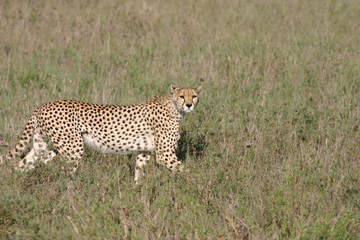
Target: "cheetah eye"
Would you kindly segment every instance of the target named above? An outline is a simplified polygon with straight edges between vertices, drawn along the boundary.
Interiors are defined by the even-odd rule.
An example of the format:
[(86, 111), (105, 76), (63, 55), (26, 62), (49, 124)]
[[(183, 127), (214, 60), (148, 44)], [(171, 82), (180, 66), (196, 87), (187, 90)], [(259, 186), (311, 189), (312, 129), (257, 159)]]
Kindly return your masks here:
[(186, 98), (182, 95), (181, 94), (180, 98), (184, 99)]
[(198, 97), (195, 95), (192, 96), (193, 100), (194, 99)]

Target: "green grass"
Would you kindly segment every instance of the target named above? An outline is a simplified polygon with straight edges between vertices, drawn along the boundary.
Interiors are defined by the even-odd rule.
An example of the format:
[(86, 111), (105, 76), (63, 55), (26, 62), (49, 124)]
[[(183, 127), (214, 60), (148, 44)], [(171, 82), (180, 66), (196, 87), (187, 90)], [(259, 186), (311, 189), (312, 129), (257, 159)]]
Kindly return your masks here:
[(16, 143), (30, 113), (42, 103), (60, 99), (75, 99), (94, 103), (129, 104), (157, 95), (170, 94), (170, 84), (181, 86), (203, 86), (203, 94), (195, 112), (187, 116), (181, 128), (182, 139), (177, 153), (190, 172), (174, 175), (163, 167), (149, 164), (142, 185), (134, 187), (134, 156), (103, 155), (87, 150), (76, 177), (72, 181), (61, 168), (61, 159), (26, 173), (11, 173), (11, 161), (0, 167), (0, 239), (360, 239), (360, 63), (360, 30), (359, 26), (360, 6), (356, 0), (342, 1), (187, 1), (48, 1), (2, 1), (0, 11), (0, 151), (4, 153)]

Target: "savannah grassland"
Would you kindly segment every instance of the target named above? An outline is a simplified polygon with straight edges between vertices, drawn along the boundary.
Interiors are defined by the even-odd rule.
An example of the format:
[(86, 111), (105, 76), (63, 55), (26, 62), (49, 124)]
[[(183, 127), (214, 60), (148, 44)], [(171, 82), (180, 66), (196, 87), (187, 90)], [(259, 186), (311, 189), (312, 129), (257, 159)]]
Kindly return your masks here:
[(75, 178), (70, 180), (60, 166), (64, 163), (61, 158), (27, 173), (11, 173), (12, 161), (0, 167), (0, 239), (360, 239), (360, 4), (357, 0), (338, 1), (262, 0), (248, 1), (164, 1), (124, 1), (106, 0), (98, 1), (68, 0), (10, 1), (0, 0), (0, 152), (4, 153), (16, 143), (30, 113), (44, 102), (62, 99), (73, 99), (95, 103), (130, 104), (158, 95), (169, 94), (171, 83), (180, 86), (204, 86), (201, 101), (195, 112), (187, 116), (182, 126), (178, 155), (190, 172), (175, 175), (150, 161), (142, 184), (134, 188), (134, 156), (103, 155), (88, 149)]

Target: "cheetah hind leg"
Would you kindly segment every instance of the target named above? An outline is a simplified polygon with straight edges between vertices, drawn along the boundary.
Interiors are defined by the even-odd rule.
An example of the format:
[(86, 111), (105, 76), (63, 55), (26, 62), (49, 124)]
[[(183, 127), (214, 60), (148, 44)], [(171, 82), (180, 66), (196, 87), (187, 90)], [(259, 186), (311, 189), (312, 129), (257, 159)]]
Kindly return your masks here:
[(72, 131), (72, 135), (60, 135), (64, 140), (65, 141), (61, 144), (57, 143), (57, 145), (54, 141), (54, 146), (63, 159), (65, 159), (67, 164), (62, 166), (62, 168), (67, 174), (70, 178), (74, 178), (76, 173), (79, 166), (79, 164), (84, 152), (84, 142), (81, 134), (75, 128), (70, 130), (71, 133)]
[(135, 176), (135, 184), (137, 185), (144, 174), (144, 167), (149, 161), (151, 157), (151, 153), (149, 152), (144, 152), (137, 155), (136, 159)]
[(35, 162), (39, 159), (42, 163), (46, 164), (50, 161), (57, 155), (55, 151), (51, 150), (48, 149), (48, 144), (44, 139), (43, 134), (42, 136), (39, 130), (40, 129), (36, 129), (34, 133), (33, 142), (33, 147), (30, 151), (18, 164), (18, 166), (16, 166), (16, 170), (26, 170), (33, 169), (35, 166)]

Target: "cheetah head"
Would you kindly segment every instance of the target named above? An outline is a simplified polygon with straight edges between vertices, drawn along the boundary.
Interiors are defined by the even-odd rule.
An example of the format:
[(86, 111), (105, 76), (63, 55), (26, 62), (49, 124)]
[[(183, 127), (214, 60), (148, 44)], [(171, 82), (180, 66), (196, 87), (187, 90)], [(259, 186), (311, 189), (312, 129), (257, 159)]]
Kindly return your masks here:
[(184, 113), (188, 113), (193, 111), (197, 105), (199, 101), (199, 95), (202, 89), (202, 87), (200, 86), (196, 88), (177, 88), (176, 86), (172, 85), (171, 86), (171, 90), (173, 95), (173, 100), (179, 112)]

